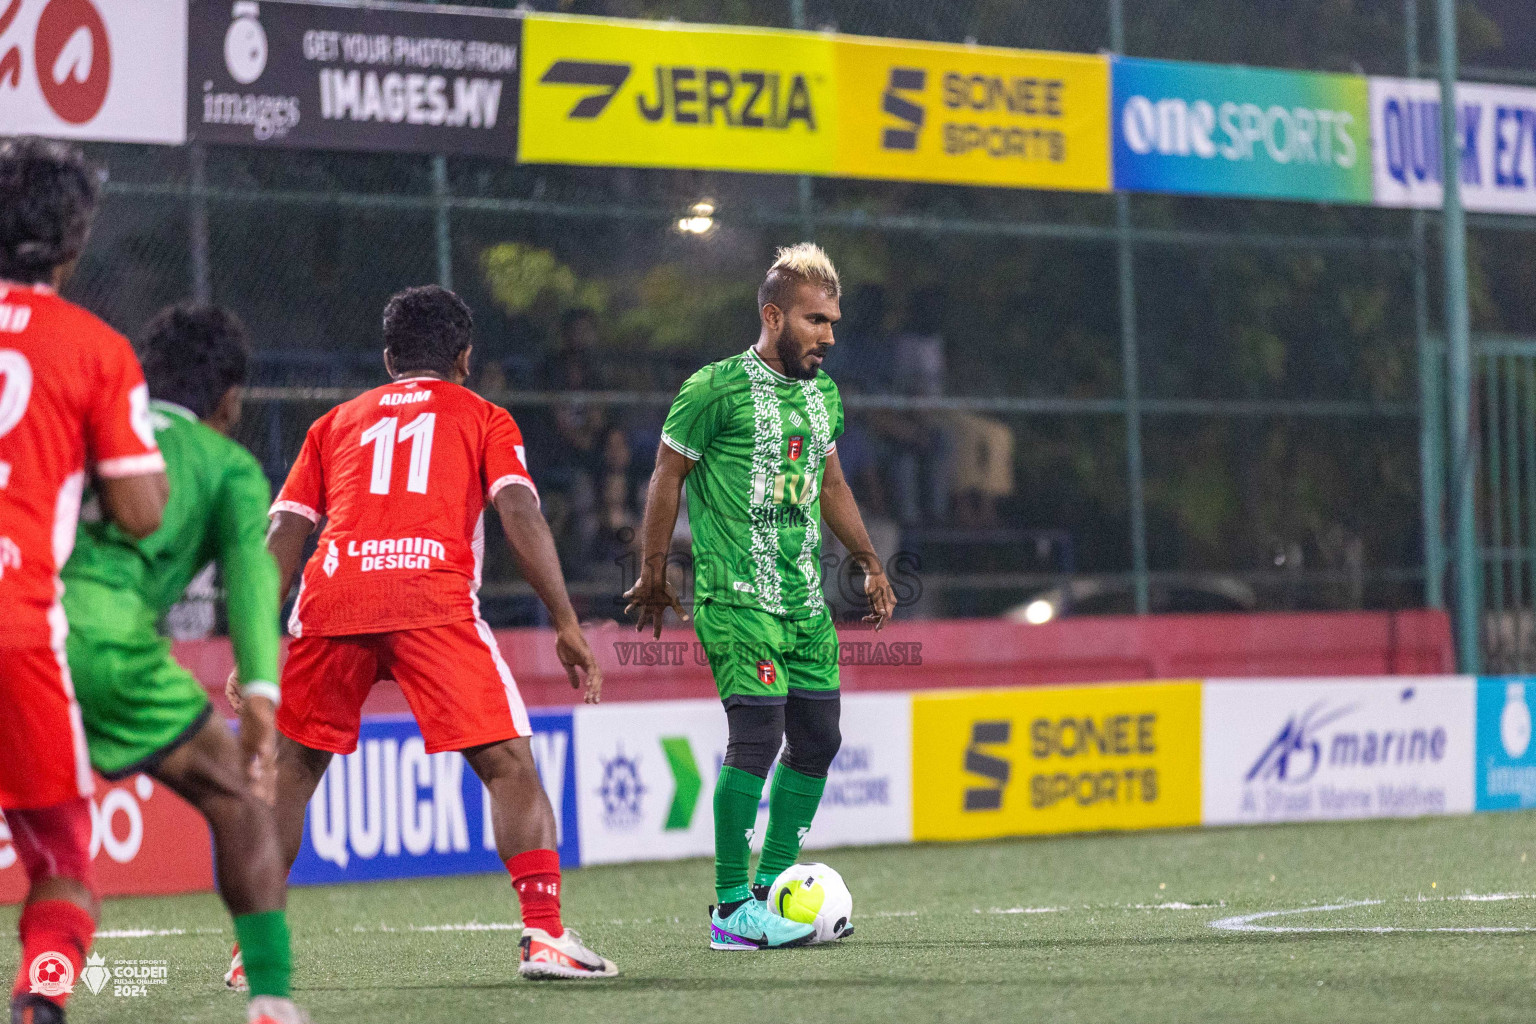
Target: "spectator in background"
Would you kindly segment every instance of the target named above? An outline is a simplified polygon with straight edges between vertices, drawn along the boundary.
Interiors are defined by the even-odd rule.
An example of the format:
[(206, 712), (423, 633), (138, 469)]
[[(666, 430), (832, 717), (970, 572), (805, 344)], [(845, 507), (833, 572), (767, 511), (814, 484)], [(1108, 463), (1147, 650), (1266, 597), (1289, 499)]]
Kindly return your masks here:
[[(945, 522), (949, 518), (950, 458), (953, 446), (947, 418), (927, 411), (883, 411), (872, 418), (872, 425), (889, 472), (896, 514), (904, 527)], [(935, 397), (943, 395), (946, 370), (944, 340), (941, 334), (944, 294), (939, 288), (916, 290), (909, 299), (904, 331), (892, 341), (891, 386), (896, 395), (912, 397)]]
[(957, 525), (964, 528), (997, 528), (1000, 524), (997, 508), (998, 501), (1011, 495), (1014, 489), (1014, 436), (1008, 425), (1002, 421), (967, 413), (954, 413), (950, 419), (955, 452), (953, 475), (954, 518)]

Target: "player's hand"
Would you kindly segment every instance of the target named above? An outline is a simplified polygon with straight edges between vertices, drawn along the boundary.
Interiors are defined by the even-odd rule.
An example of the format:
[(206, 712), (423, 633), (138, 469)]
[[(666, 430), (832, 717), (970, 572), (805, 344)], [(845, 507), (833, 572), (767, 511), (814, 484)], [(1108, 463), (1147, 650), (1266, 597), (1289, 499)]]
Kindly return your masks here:
[(234, 712), (237, 716), (243, 713), (244, 698), (238, 673), (238, 669), (233, 669), (227, 678), (225, 688), (225, 695)]
[(653, 625), (655, 639), (659, 639), (666, 610), (671, 607), (683, 623), (689, 621), (689, 617), (667, 580), (664, 572), (643, 571), (635, 584), (623, 596), (626, 601), (625, 614), (629, 614), (638, 608), (637, 632), (643, 632), (647, 625)]
[(585, 637), (579, 627), (572, 626), (558, 631), (556, 647), (557, 656), (565, 668), (573, 689), (581, 688), (584, 673), (586, 691), (583, 699), (586, 704), (596, 704), (600, 702), (603, 674)]
[(253, 696), (241, 703), (239, 739), (249, 782), (253, 793), (270, 806), (275, 803), (276, 773), (276, 746), (275, 707), (267, 697)]
[(864, 622), (873, 624), (876, 631), (882, 629), (885, 622), (893, 617), (897, 602), (891, 584), (883, 571), (877, 571), (873, 574), (865, 574), (865, 592), (870, 602), (872, 611), (863, 618)]

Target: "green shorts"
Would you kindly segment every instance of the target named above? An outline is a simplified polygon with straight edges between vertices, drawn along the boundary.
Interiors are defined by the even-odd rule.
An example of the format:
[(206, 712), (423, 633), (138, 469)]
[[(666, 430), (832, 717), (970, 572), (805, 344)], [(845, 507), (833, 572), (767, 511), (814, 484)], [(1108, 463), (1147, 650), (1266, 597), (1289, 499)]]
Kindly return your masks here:
[(706, 601), (694, 607), (694, 626), (705, 651), (722, 701), (729, 707), (735, 704), (783, 704), (790, 693), (810, 697), (836, 695), (839, 691), (838, 640), (831, 615), (825, 608), (817, 615), (799, 619), (782, 618), (759, 610)]
[(213, 710), (208, 695), (194, 677), (171, 658), (169, 640), (152, 633), (135, 636), (114, 633), (107, 637), (72, 628), (67, 641), (67, 655), (78, 702), (81, 708), (91, 763), (105, 778), (114, 779), (149, 770), (201, 728)]

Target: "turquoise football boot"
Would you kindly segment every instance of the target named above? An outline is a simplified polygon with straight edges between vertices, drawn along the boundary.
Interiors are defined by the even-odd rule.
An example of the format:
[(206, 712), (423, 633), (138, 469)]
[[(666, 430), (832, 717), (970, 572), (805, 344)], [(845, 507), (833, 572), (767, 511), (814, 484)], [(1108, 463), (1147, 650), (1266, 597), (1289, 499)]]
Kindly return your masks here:
[(711, 907), (711, 948), (717, 950), (754, 951), (764, 949), (787, 948), (805, 945), (814, 940), (815, 926), (792, 921), (774, 914), (763, 900), (747, 899), (728, 918), (722, 918), (716, 907)]

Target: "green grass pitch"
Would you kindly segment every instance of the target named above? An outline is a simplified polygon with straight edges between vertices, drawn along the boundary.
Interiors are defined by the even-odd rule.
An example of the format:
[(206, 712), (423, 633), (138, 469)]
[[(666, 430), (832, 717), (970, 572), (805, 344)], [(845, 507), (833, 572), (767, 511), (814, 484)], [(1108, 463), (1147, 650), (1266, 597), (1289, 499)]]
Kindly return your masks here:
[[(856, 936), (841, 945), (768, 953), (713, 953), (706, 947), (710, 865), (703, 861), (585, 869), (567, 875), (566, 919), (622, 967), (623, 977), (610, 983), (524, 983), (516, 977), (516, 932), (516, 906), (505, 876), (489, 876), (294, 890), (290, 906), (296, 945), (296, 993), (320, 1024), (351, 1022), (739, 1022), (1048, 1021), (1221, 1022), (1530, 1021), (1536, 1014), (1536, 828), (1536, 813), (1448, 819), (1258, 827), (833, 851), (816, 854), (842, 870), (855, 895)], [(167, 960), (170, 982), (138, 1000), (75, 990), (71, 1021), (244, 1021), (243, 1004), (220, 985), (232, 932), (213, 896), (114, 900), (105, 907), (103, 930), (183, 930), (183, 934), (101, 938), (96, 948), (108, 957)], [(13, 930), (16, 910), (4, 908), (0, 926)], [(0, 967), (14, 965), (14, 944)]]

